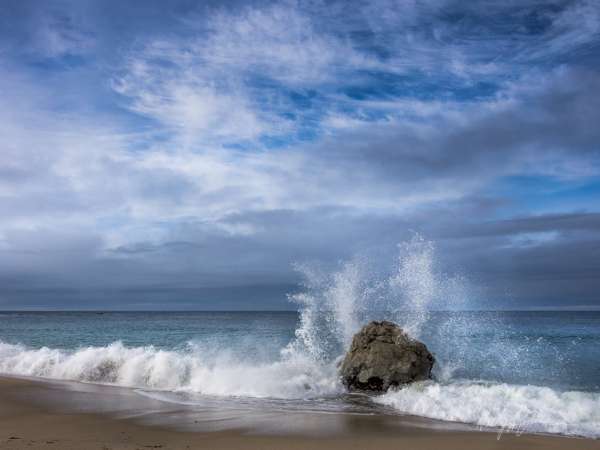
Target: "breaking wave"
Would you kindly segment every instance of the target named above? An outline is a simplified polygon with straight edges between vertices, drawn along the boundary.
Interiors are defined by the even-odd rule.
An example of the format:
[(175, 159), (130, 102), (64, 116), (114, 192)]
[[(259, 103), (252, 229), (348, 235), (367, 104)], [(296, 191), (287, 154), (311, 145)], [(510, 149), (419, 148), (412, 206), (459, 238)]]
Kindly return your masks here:
[(178, 391), (186, 391), (209, 395), (284, 398), (303, 398), (340, 393), (341, 388), (335, 375), (335, 367), (330, 364), (316, 364), (310, 359), (299, 357), (289, 357), (274, 362), (254, 365), (228, 358), (207, 359), (202, 356), (203, 351), (191, 343), (186, 350), (174, 351), (162, 350), (151, 347), (126, 347), (120, 341), (104, 347), (88, 347), (72, 351), (46, 348), (31, 349), (18, 345), (0, 343), (0, 373), (56, 379), (109, 384), (131, 387)]
[(397, 391), (391, 391), (377, 398), (377, 402), (393, 407), (407, 414), (448, 421), (474, 424), (484, 427), (491, 427), (513, 432), (537, 432), (594, 437), (600, 436), (600, 394), (575, 391), (560, 392), (548, 387), (511, 385), (502, 383), (490, 383), (467, 381), (456, 381), (448, 384), (434, 382), (418, 383)]

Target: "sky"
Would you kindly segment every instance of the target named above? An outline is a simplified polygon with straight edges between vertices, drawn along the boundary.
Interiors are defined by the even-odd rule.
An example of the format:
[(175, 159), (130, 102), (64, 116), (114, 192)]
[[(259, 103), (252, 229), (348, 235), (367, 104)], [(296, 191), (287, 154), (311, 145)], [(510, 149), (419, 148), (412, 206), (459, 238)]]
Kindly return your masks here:
[(434, 243), (436, 270), (467, 281), (477, 309), (599, 309), (600, 301), (600, 4), (596, 0), (412, 1), (228, 1), (5, 0), (0, 3), (0, 309), (293, 309), (285, 294), (302, 289), (301, 265), (332, 271), (351, 258), (368, 258), (374, 267), (386, 267), (397, 258), (399, 244), (418, 235)]

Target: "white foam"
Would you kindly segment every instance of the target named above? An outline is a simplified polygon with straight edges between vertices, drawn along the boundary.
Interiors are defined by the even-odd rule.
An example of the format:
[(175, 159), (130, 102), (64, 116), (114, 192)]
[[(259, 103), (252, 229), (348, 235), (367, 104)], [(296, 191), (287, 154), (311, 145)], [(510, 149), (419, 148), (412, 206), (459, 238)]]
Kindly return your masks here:
[(16, 375), (112, 384), (120, 386), (194, 392), (211, 395), (286, 398), (307, 398), (337, 393), (342, 389), (338, 382), (333, 364), (316, 364), (310, 359), (295, 355), (289, 356), (278, 361), (260, 364), (252, 364), (227, 357), (203, 357), (203, 353), (192, 346), (185, 351), (172, 351), (160, 350), (153, 347), (126, 347), (119, 341), (105, 347), (89, 347), (71, 351), (47, 348), (35, 349), (0, 342), (0, 373)]
[(485, 427), (497, 427), (512, 431), (519, 431), (553, 433), (591, 437), (600, 437), (600, 393), (578, 392), (579, 391), (560, 392), (547, 387), (509, 385), (509, 384), (462, 381), (445, 384), (433, 382), (420, 383), (395, 391), (391, 391), (377, 398), (376, 401), (393, 407), (403, 413), (447, 421), (476, 424)]

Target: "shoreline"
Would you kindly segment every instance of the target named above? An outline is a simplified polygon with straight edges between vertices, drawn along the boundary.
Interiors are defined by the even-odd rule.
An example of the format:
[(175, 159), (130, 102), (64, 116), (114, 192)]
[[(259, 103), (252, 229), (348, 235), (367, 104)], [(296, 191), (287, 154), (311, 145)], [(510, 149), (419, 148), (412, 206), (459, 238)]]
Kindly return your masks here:
[(337, 413), (325, 414), (307, 412), (287, 413), (247, 411), (242, 409), (204, 408), (188, 408), (139, 395), (131, 389), (71, 382), (17, 378), (0, 375), (0, 449), (58, 449), (62, 450), (115, 449), (128, 450), (150, 448), (175, 449), (201, 448), (214, 449), (300, 449), (305, 448), (334, 450), (376, 448), (381, 450), (404, 448), (418, 450), (443, 448), (449, 450), (490, 449), (600, 449), (600, 440), (549, 435), (515, 434), (509, 432), (470, 430), (444, 426), (435, 422), (412, 417)]

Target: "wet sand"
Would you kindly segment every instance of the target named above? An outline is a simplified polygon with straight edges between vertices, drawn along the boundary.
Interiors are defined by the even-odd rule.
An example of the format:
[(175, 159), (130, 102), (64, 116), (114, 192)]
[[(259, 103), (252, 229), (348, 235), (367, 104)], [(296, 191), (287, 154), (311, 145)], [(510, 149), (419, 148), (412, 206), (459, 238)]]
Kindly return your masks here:
[(0, 378), (0, 449), (55, 449), (59, 450), (118, 449), (287, 449), (414, 449), (439, 449), (458, 450), (481, 449), (600, 449), (600, 441), (556, 436), (522, 435), (489, 431), (466, 431), (457, 426), (453, 429), (436, 422), (390, 415), (329, 414), (302, 412), (262, 412), (237, 408), (227, 409), (208, 407), (192, 409), (141, 396), (127, 389), (62, 382), (50, 382), (24, 379)]

